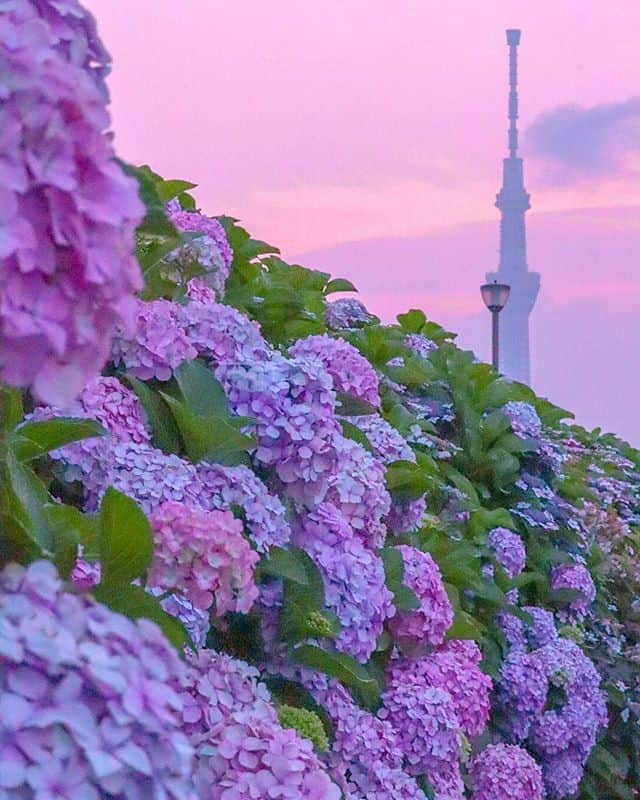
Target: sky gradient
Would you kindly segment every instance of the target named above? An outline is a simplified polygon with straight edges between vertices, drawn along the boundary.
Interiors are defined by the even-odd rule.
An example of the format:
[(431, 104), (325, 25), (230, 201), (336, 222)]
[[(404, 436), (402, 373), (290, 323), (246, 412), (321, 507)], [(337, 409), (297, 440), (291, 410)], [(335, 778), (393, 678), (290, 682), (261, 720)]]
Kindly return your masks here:
[(332, 0), (314, 5), (296, 0), (234, 0), (233, 4), (215, 0), (132, 0), (125, 5), (113, 0), (87, 0), (115, 62), (110, 82), (117, 150), (125, 160), (149, 164), (164, 176), (190, 179), (199, 184), (195, 197), (207, 214), (227, 213), (241, 218), (254, 235), (278, 245), (286, 258), (353, 279), (367, 305), (387, 321), (410, 306), (422, 306), (430, 317), (459, 332), (461, 344), (489, 357), (489, 319), (477, 291), (486, 271), (497, 267), (498, 211), (493, 207), (506, 151), (507, 51), (504, 28), (520, 26), (520, 124), (526, 183), (533, 207), (528, 214), (529, 267), (542, 275), (542, 289), (531, 319), (533, 389), (575, 412), (580, 423), (615, 431), (640, 447), (640, 417), (636, 412), (640, 378), (640, 96), (636, 33), (640, 26), (640, 5), (626, 0), (539, 0), (535, 3), (420, 0)]

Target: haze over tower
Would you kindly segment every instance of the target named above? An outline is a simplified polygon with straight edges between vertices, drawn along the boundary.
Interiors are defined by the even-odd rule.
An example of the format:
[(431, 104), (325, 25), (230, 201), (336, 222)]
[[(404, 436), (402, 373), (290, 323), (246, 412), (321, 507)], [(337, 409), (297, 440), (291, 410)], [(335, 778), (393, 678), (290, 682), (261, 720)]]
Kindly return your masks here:
[(486, 274), (487, 282), (497, 281), (511, 285), (510, 299), (501, 315), (501, 371), (511, 379), (530, 384), (529, 316), (534, 306), (540, 286), (540, 275), (528, 270), (526, 251), (525, 212), (530, 208), (529, 195), (524, 188), (523, 161), (518, 155), (518, 135), (517, 50), (521, 34), (520, 30), (511, 29), (506, 31), (509, 50), (508, 147), (509, 156), (503, 160), (503, 183), (495, 204), (501, 213), (500, 234), (500, 257), (498, 271)]

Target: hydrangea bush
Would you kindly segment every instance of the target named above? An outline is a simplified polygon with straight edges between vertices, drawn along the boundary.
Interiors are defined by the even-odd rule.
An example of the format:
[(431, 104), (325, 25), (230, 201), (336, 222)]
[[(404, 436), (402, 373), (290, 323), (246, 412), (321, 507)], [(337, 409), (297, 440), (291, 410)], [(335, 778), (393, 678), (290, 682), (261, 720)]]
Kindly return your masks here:
[(65, 797), (359, 800), (633, 799), (640, 781), (640, 454), (619, 440), (569, 424), (570, 414), (507, 380), (455, 345), (454, 337), (414, 309), (385, 326), (354, 298), (331, 299), (332, 293), (354, 291), (349, 283), (284, 261), (268, 243), (256, 241), (231, 217), (212, 217), (197, 209), (188, 181), (164, 180), (146, 167), (125, 169), (113, 159), (106, 109), (109, 59), (89, 14), (74, 0), (0, 0), (0, 59), (12, 81), (3, 95), (0, 339), (1, 403), (0, 442), (0, 799)]

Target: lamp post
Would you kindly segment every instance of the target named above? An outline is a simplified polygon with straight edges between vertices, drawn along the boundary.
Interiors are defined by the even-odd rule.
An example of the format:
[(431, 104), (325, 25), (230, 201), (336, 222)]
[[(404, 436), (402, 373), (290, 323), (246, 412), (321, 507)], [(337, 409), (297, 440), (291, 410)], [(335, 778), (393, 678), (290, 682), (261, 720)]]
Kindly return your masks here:
[(482, 285), (480, 288), (482, 298), (486, 306), (492, 315), (492, 363), (495, 370), (499, 372), (499, 314), (506, 304), (508, 299), (511, 286), (499, 283), (495, 279), (493, 282)]

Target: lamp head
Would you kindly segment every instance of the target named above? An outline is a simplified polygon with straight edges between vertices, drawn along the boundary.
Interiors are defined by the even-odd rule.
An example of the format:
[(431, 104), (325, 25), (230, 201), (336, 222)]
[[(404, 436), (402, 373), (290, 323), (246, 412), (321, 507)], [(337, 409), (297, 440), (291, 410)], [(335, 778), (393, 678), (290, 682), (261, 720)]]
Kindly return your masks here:
[(507, 303), (511, 287), (509, 285), (495, 282), (485, 284), (480, 287), (481, 295), (486, 307), (491, 311), (501, 311)]

